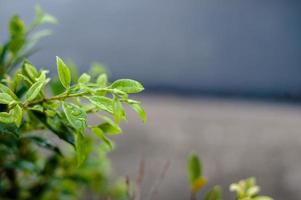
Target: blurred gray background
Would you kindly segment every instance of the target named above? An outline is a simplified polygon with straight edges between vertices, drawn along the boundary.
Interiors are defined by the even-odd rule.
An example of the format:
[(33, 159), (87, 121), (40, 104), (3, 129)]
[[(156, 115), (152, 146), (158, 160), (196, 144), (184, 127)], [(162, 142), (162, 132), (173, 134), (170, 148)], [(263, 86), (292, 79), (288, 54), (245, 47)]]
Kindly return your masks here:
[[(300, 187), (301, 183), (300, 163), (301, 145), (301, 109), (299, 103), (293, 104), (288, 103), (251, 101), (252, 97), (264, 97), (275, 100), (293, 100), (299, 102), (301, 95), (301, 55), (301, 1), (295, 0), (163, 0), (68, 0), (36, 1), (0, 0), (0, 40), (5, 41), (7, 34), (6, 24), (11, 14), (18, 13), (28, 22), (33, 18), (34, 3), (39, 2), (44, 9), (58, 18), (61, 24), (52, 27), (55, 34), (39, 43), (42, 50), (30, 59), (36, 66), (49, 68), (55, 71), (55, 55), (73, 59), (84, 72), (92, 61), (100, 61), (109, 67), (112, 80), (123, 77), (136, 79), (144, 83), (147, 95), (141, 98), (149, 115), (149, 123), (144, 126), (134, 119), (124, 125), (126, 134), (117, 139), (117, 149), (112, 154), (113, 162), (119, 175), (128, 174), (134, 177), (140, 159), (145, 158), (149, 169), (144, 191), (146, 193), (166, 159), (171, 160), (172, 166), (157, 199), (188, 199), (185, 165), (187, 154), (193, 150), (202, 156), (205, 167), (205, 173), (210, 179), (209, 186), (220, 182), (225, 188), (225, 200), (230, 198), (226, 185), (241, 178), (253, 175), (257, 177), (265, 192), (278, 199), (294, 200), (301, 199)], [(225, 96), (248, 97), (244, 100), (219, 98)], [(203, 95), (198, 98), (189, 94)], [(215, 95), (211, 99), (205, 95)]]

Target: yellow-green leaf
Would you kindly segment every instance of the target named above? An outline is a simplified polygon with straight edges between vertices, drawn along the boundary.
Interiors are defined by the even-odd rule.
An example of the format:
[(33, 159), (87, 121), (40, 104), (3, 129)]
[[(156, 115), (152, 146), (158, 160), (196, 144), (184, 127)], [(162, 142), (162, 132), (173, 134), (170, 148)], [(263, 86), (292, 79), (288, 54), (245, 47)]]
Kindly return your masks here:
[(10, 95), (10, 96), (16, 100), (18, 100), (18, 98), (12, 90), (6, 86), (0, 83), (0, 90), (2, 93), (6, 93)]
[(36, 99), (44, 87), (46, 83), (46, 81), (39, 81), (35, 83), (29, 88), (29, 89), (26, 94), (26, 101), (31, 101), (35, 99)]
[(5, 93), (0, 93), (0, 104), (9, 104), (14, 101), (13, 96), (12, 98), (9, 94)]
[(103, 130), (97, 127), (93, 127), (92, 130), (108, 147), (112, 150), (113, 148), (113, 144), (111, 140), (107, 137), (106, 136), (104, 132), (102, 131)]
[(144, 90), (144, 88), (141, 83), (140, 83), (137, 81), (129, 79), (121, 79), (112, 83), (111, 88), (120, 90), (126, 93), (136, 93), (140, 92)]
[(66, 64), (65, 64), (61, 58), (57, 57), (56, 56), (57, 69), (59, 78), (62, 85), (67, 89), (70, 87), (71, 81), (71, 74), (70, 70)]
[(145, 123), (147, 122), (147, 116), (144, 109), (143, 108), (140, 104), (136, 103), (130, 103), (129, 105), (133, 110), (137, 112), (141, 120)]

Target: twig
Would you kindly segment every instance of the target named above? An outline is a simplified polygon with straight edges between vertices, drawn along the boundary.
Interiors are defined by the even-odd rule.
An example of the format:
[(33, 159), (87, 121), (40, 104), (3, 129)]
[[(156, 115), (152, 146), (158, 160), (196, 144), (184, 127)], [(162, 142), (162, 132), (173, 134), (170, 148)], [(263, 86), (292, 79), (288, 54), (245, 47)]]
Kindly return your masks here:
[(141, 185), (144, 177), (144, 173), (145, 167), (144, 160), (142, 159), (139, 164), (138, 177), (137, 175), (136, 184), (136, 193), (132, 196), (134, 196), (133, 199), (136, 200), (140, 200), (141, 194)]
[(149, 200), (155, 199), (154, 198), (158, 192), (158, 189), (165, 177), (170, 166), (170, 162), (171, 161), (167, 160), (164, 165), (159, 177), (153, 186), (150, 191)]

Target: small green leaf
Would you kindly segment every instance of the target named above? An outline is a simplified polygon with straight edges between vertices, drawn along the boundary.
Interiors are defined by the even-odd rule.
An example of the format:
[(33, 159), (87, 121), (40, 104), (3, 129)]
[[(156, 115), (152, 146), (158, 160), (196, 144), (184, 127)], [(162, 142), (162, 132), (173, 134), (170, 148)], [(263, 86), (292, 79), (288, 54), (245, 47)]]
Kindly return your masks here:
[(85, 73), (84, 73), (79, 77), (78, 82), (81, 83), (88, 83), (90, 81), (91, 77), (91, 76)]
[(122, 130), (119, 126), (119, 125), (114, 122), (114, 121), (107, 117), (102, 116), (104, 117), (102, 118), (104, 118), (106, 122), (102, 123), (103, 124), (98, 125), (98, 129), (99, 128), (105, 133), (111, 134), (114, 135), (119, 134), (123, 131)]
[(30, 61), (26, 61), (23, 63), (22, 70), (22, 74), (29, 78), (32, 82), (35, 81), (35, 80), (38, 76), (39, 74), (36, 68), (30, 63), (28, 62)]
[(0, 112), (0, 122), (10, 124), (8, 123), (13, 123), (14, 121), (14, 119), (9, 113), (5, 112)]
[(202, 166), (200, 161), (197, 155), (193, 154), (191, 155), (190, 156), (188, 160), (188, 176), (191, 184), (193, 184), (195, 180), (196, 180), (200, 177), (202, 176)]
[(120, 99), (115, 98), (113, 102), (113, 111), (115, 122), (118, 123), (123, 119), (125, 119), (125, 113), (122, 103), (118, 100)]
[(106, 87), (108, 82), (108, 78), (106, 74), (100, 74), (97, 79), (96, 82), (99, 87)]
[(11, 96), (7, 93), (0, 93), (0, 104), (9, 104), (14, 101), (15, 101), (12, 96)]
[(48, 81), (47, 80), (45, 81), (39, 81), (33, 84), (28, 90), (26, 94), (26, 101), (28, 102), (33, 100), (36, 99), (44, 87), (45, 85)]
[(57, 24), (58, 22), (56, 18), (44, 12), (40, 6), (38, 5), (35, 6), (35, 11), (36, 17), (33, 23), (35, 25), (40, 25), (48, 23), (53, 24)]
[(33, 107), (29, 107), (28, 109), (36, 111), (43, 112), (44, 109), (43, 106), (42, 106), (38, 104), (39, 105), (34, 105)]
[(220, 186), (214, 186), (211, 190), (206, 193), (204, 200), (219, 200), (223, 199), (221, 197), (221, 190)]
[(9, 24), (9, 29), (11, 36), (11, 38), (9, 42), (9, 46), (8, 47), (11, 52), (16, 55), (23, 46), (24, 46), (25, 42), (25, 36), (26, 30), (25, 23), (21, 20), (19, 16), (16, 15), (12, 17)]
[(57, 57), (56, 56), (57, 69), (59, 78), (63, 86), (67, 89), (70, 87), (71, 81), (71, 74), (70, 70), (66, 64), (65, 64), (61, 58)]
[(91, 64), (91, 66), (89, 70), (89, 74), (91, 74), (93, 78), (97, 77), (99, 74), (103, 74), (106, 73), (106, 69), (104, 65), (103, 65), (99, 63), (95, 62)]
[(143, 108), (140, 104), (136, 103), (130, 103), (129, 106), (138, 113), (139, 116), (141, 120), (145, 123), (147, 122), (147, 116)]
[(101, 96), (94, 96), (90, 97), (86, 97), (90, 102), (102, 110), (106, 111), (110, 113), (113, 113), (113, 100), (107, 97)]
[(121, 79), (112, 83), (111, 88), (120, 90), (126, 93), (138, 93), (144, 90), (144, 88), (141, 83), (140, 83), (137, 81), (129, 79)]
[(67, 119), (70, 124), (77, 130), (81, 132), (86, 128), (86, 122), (87, 116), (84, 110), (82, 109), (78, 106), (74, 104), (66, 102), (63, 102), (63, 109)]
[(13, 99), (18, 100), (18, 98), (12, 90), (6, 86), (0, 83), (0, 90), (2, 93), (6, 93), (12, 97)]
[(77, 165), (78, 167), (82, 165), (82, 164), (86, 159), (88, 153), (88, 149), (87, 148), (85, 139), (82, 133), (81, 132), (77, 132), (79, 133), (76, 133), (75, 140), (76, 156), (77, 160)]
[(16, 15), (14, 15), (11, 19), (9, 25), (9, 30), (12, 37), (18, 37), (25, 34), (26, 30), (24, 21), (20, 19), (20, 17)]
[(108, 147), (112, 150), (113, 149), (113, 145), (112, 141), (108, 138), (107, 138), (102, 130), (103, 129), (101, 129), (97, 127), (93, 127), (92, 130)]
[(17, 127), (21, 127), (20, 126), (22, 122), (23, 112), (21, 107), (17, 104), (11, 111), (12, 111), (12, 116), (14, 119), (14, 121)]

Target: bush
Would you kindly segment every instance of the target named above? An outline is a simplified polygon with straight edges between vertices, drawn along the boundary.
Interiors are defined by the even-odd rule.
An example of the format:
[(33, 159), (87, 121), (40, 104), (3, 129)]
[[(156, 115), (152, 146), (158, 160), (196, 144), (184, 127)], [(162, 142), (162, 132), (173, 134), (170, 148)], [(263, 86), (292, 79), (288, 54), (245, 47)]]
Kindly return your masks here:
[[(123, 181), (112, 185), (108, 178), (110, 169), (109, 162), (106, 157), (106, 152), (113, 148), (113, 144), (108, 136), (122, 133), (119, 122), (126, 119), (126, 114), (124, 110), (125, 103), (135, 110), (144, 122), (146, 120), (146, 115), (139, 102), (129, 98), (129, 94), (143, 91), (143, 86), (135, 80), (125, 79), (117, 80), (110, 84), (104, 70), (98, 65), (92, 65), (93, 76), (86, 73), (77, 78), (72, 76), (71, 69), (61, 58), (57, 57), (56, 62), (58, 74), (58, 78), (53, 80), (47, 77), (48, 70), (37, 70), (26, 58), (35, 51), (34, 47), (40, 38), (51, 33), (47, 30), (33, 33), (36, 27), (46, 23), (57, 23), (56, 19), (50, 15), (43, 12), (40, 7), (36, 7), (36, 17), (32, 24), (27, 28), (21, 18), (16, 15), (11, 18), (9, 25), (10, 39), (0, 49), (0, 168), (0, 193), (1, 199), (75, 199), (80, 198), (90, 190), (94, 190), (94, 196), (110, 197), (116, 199), (124, 197), (126, 189)], [(88, 114), (100, 119), (98, 124), (89, 124)], [(51, 142), (55, 135), (60, 138), (61, 142)], [(95, 136), (102, 142), (95, 147)], [(76, 151), (75, 156), (71, 151), (72, 147)]]

